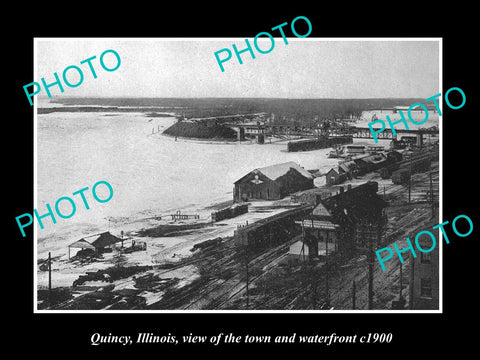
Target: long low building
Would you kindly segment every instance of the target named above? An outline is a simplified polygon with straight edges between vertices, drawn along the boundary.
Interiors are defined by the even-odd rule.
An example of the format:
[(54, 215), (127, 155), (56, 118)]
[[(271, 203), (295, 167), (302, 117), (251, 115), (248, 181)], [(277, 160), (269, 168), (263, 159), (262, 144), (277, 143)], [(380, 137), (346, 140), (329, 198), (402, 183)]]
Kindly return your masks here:
[(301, 205), (294, 208), (260, 220), (248, 225), (237, 228), (234, 232), (234, 241), (236, 246), (247, 246), (259, 247), (276, 245), (290, 240), (300, 233), (300, 229), (296, 226), (295, 222), (304, 218), (310, 213), (314, 207), (313, 205)]

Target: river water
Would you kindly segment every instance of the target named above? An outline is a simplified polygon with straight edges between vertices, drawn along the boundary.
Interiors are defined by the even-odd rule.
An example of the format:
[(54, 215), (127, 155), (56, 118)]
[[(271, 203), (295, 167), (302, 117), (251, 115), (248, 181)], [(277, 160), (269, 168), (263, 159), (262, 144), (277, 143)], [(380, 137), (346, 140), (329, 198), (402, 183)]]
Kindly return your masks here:
[[(43, 218), (44, 230), (37, 225), (38, 244), (44, 244), (38, 250), (50, 248), (45, 243), (60, 241), (63, 247), (66, 241), (72, 242), (90, 234), (106, 230), (134, 220), (172, 213), (178, 210), (185, 211), (232, 199), (233, 183), (247, 173), (256, 168), (293, 160), (307, 169), (318, 169), (324, 173), (337, 164), (337, 159), (328, 159), (326, 155), (332, 149), (324, 149), (306, 152), (287, 153), (285, 143), (277, 143), (260, 145), (248, 142), (236, 143), (224, 143), (175, 139), (160, 134), (176, 120), (172, 117), (148, 117), (144, 113), (116, 112), (107, 113), (91, 112), (58, 112), (37, 115), (37, 192), (36, 207), (40, 215), (46, 213), (46, 202), (53, 208), (57, 199), (62, 196), (68, 196), (75, 200), (77, 208), (75, 215), (68, 219), (57, 218), (54, 225), (49, 217)], [(99, 203), (94, 200), (91, 191), (93, 185), (103, 179), (112, 185), (114, 192), (112, 199), (106, 203)], [(72, 193), (88, 186), (89, 190), (84, 193), (91, 209), (86, 210), (79, 195), (73, 197)], [(438, 125), (438, 116), (433, 118), (424, 126)], [(62, 202), (65, 207), (61, 208), (66, 215), (71, 211), (68, 203)], [(354, 140), (358, 142), (373, 144), (373, 140)], [(317, 178), (317, 186), (325, 178)], [(99, 197), (107, 197), (102, 195), (99, 187)], [(380, 145), (389, 145), (386, 140)]]

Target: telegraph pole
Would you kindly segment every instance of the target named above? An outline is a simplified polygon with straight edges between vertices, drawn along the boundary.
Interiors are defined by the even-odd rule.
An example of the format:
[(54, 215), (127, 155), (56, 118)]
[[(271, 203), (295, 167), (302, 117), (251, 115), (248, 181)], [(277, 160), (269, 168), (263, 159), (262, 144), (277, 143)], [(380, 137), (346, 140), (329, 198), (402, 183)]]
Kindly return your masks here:
[(325, 267), (326, 269), (326, 278), (325, 276), (326, 282), (326, 307), (329, 308), (330, 308), (329, 288), (329, 270), (328, 265), (329, 267), (328, 254), (328, 242), (329, 234), (327, 230), (326, 232), (326, 241), (325, 245), (326, 253), (325, 251), (326, 259)]
[(402, 266), (402, 262), (400, 262), (400, 288), (399, 301), (401, 302), (403, 299), (402, 293), (403, 287), (403, 281)]
[(51, 306), (51, 288), (52, 290), (51, 283), (51, 252), (49, 252), (48, 259), (48, 289), (49, 289), (48, 293), (48, 297), (49, 307)]
[(248, 239), (247, 242), (245, 246), (245, 257), (246, 275), (246, 308), (248, 311), (249, 307), (249, 267), (248, 260)]
[(310, 265), (311, 269), (312, 291), (312, 309), (315, 310), (317, 301), (316, 302), (317, 296), (316, 275), (315, 268), (315, 264), (311, 263)]
[(373, 257), (373, 253), (372, 232), (372, 225), (373, 224), (369, 223), (369, 235), (368, 246), (369, 246), (367, 259), (368, 263), (368, 308), (369, 310), (373, 309)]
[(415, 278), (415, 263), (414, 259), (410, 253), (410, 272), (409, 291), (409, 304), (408, 308), (411, 310), (414, 309), (413, 299), (414, 293), (414, 289), (415, 281), (414, 276)]
[[(311, 242), (312, 242), (309, 247), (309, 262), (311, 270), (312, 290), (312, 309), (316, 309), (317, 297), (317, 281), (316, 276), (317, 276), (315, 263), (313, 263), (313, 257), (312, 259), (311, 249), (316, 249), (317, 253), (316, 252), (315, 256), (318, 256), (318, 239), (319, 238), (313, 239), (314, 235), (314, 225), (313, 218), (311, 219), (312, 233)], [(302, 230), (304, 233), (304, 221), (302, 221)], [(317, 246), (313, 246), (313, 241), (316, 241), (317, 245)]]
[(408, 195), (408, 199), (409, 205), (411, 202), (411, 195), (412, 177), (412, 156), (410, 153), (410, 163), (409, 180)]
[(430, 177), (430, 190), (431, 202), (432, 218), (436, 217), (435, 216), (435, 206), (434, 199), (433, 184), (432, 177), (432, 173), (431, 171), (429, 175)]
[(355, 281), (353, 281), (352, 290), (352, 309), (354, 310), (356, 306), (356, 288)]

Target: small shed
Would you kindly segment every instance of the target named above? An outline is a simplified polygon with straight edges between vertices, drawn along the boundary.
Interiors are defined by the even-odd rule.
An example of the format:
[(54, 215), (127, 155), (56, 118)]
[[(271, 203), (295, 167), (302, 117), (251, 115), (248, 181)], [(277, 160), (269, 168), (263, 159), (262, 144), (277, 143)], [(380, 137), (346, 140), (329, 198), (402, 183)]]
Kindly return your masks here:
[(103, 250), (104, 252), (106, 248), (109, 248), (113, 247), (116, 243), (123, 242), (123, 239), (117, 237), (113, 235), (109, 232), (106, 232), (94, 235), (93, 235), (89, 237), (95, 239), (90, 243), (94, 246), (96, 250), (102, 252)]
[(101, 233), (87, 236), (73, 243), (68, 246), (68, 256), (70, 260), (70, 249), (73, 248), (90, 249), (95, 251), (99, 253), (105, 252), (107, 248), (113, 247), (117, 243), (125, 240), (112, 235), (109, 231)]
[(76, 241), (68, 246), (68, 259), (70, 259), (70, 249), (73, 248), (87, 249), (96, 250), (96, 249), (92, 244), (87, 241), (83, 239)]
[(331, 185), (338, 184), (339, 182), (340, 174), (333, 168), (326, 173), (326, 183), (327, 185)]
[(334, 185), (339, 184), (347, 180), (348, 178), (348, 174), (344, 172), (337, 171), (333, 168), (326, 173), (326, 184), (329, 185)]

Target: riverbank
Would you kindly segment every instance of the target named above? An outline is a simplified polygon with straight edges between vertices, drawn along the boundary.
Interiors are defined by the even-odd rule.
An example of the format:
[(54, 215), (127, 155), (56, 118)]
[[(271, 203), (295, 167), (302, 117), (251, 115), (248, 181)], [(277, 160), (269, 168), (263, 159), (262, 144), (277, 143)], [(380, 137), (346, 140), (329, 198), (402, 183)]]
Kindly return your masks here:
[[(240, 143), (236, 139), (226, 138), (218, 138), (214, 139), (206, 138), (184, 137), (184, 136), (171, 135), (164, 132), (160, 132), (159, 134), (166, 137), (173, 139), (176, 141), (189, 142), (201, 144), (219, 144), (234, 145)], [(245, 141), (241, 143), (248, 143)]]
[[(120, 266), (124, 268), (140, 268), (139, 273), (145, 274), (145, 266), (155, 270), (169, 268), (168, 278), (174, 277), (178, 283), (183, 286), (197, 278), (198, 272), (196, 268), (184, 268), (192, 260), (193, 250), (201, 248), (200, 244), (216, 239), (227, 240), (232, 238), (234, 230), (240, 225), (251, 223), (286, 210), (291, 207), (288, 199), (281, 201), (261, 201), (250, 204), (249, 212), (234, 218), (212, 223), (209, 218), (212, 211), (230, 203), (229, 201), (210, 204), (200, 209), (191, 208), (188, 212), (197, 214), (199, 219), (173, 220), (167, 217), (145, 218), (129, 223), (127, 218), (109, 230), (113, 235), (120, 236), (120, 229), (127, 229), (124, 234), (124, 249), (117, 249), (110, 253), (104, 253), (101, 257), (85, 261), (75, 256), (78, 249), (72, 249), (71, 260), (68, 259), (66, 242), (62, 252), (57, 252), (52, 261), (52, 284), (54, 288), (63, 289), (77, 296), (98, 291), (108, 285), (114, 285), (115, 289), (132, 288), (132, 284), (127, 286), (125, 282), (135, 282), (128, 270), (125, 276), (113, 281), (111, 276), (107, 279), (97, 275), (107, 273)], [(48, 274), (44, 265), (47, 254), (43, 253), (38, 259), (37, 279), (39, 300), (40, 304), (44, 300), (43, 296), (48, 283)], [(147, 250), (130, 252), (126, 251), (134, 243), (144, 242)], [(73, 286), (74, 283), (79, 284), (79, 279), (83, 279), (81, 283), (82, 287)], [(180, 266), (179, 270), (174, 273), (171, 271)], [(84, 278), (90, 274), (91, 278)], [(65, 292), (58, 290), (61, 294)]]
[[(333, 257), (329, 266), (330, 286), (328, 292), (324, 285), (325, 267), (321, 263), (313, 268), (288, 265), (288, 247), (300, 238), (295, 237), (284, 243), (271, 247), (254, 249), (249, 255), (248, 276), (245, 268), (245, 253), (236, 247), (233, 238), (233, 231), (240, 225), (254, 222), (286, 210), (294, 206), (289, 197), (279, 201), (257, 201), (249, 203), (249, 213), (215, 223), (208, 221), (208, 214), (212, 211), (231, 205), (231, 200), (208, 205), (198, 210), (200, 218), (180, 220), (156, 217), (148, 226), (134, 226), (135, 231), (127, 232), (128, 241), (144, 241), (147, 245), (146, 251), (128, 252), (128, 242), (125, 249), (105, 254), (99, 259), (84, 263), (74, 258), (71, 262), (61, 258), (54, 259), (52, 276), (54, 287), (50, 300), (50, 309), (57, 310), (242, 310), (250, 309), (289, 310), (322, 309), (328, 296), (330, 304), (335, 310), (352, 309), (350, 285), (355, 281), (357, 288), (357, 298), (356, 309), (367, 309), (367, 264), (365, 255), (360, 253), (351, 259)], [(396, 186), (383, 191), (383, 197), (392, 201), (386, 211), (390, 220), (386, 235), (387, 243), (436, 223), (431, 217), (431, 204), (412, 197), (413, 203), (407, 203), (402, 199), (409, 194), (406, 186)], [(373, 301), (375, 309), (389, 310), (399, 291), (399, 265), (397, 261), (384, 273), (376, 266), (374, 277), (375, 296)], [(412, 183), (412, 195), (423, 191), (429, 172), (415, 174)], [(45, 286), (38, 288), (38, 308), (47, 308), (48, 296)], [(388, 185), (388, 181), (380, 179), (379, 174), (371, 173), (354, 182), (371, 180)], [(62, 286), (59, 279), (63, 276), (71, 276)], [(249, 277), (249, 290), (247, 296), (245, 276)], [(438, 171), (438, 161), (432, 164), (432, 171)], [(409, 261), (403, 267), (408, 274)], [(408, 286), (403, 288), (404, 294), (408, 294)], [(313, 276), (319, 280), (312, 282)]]

